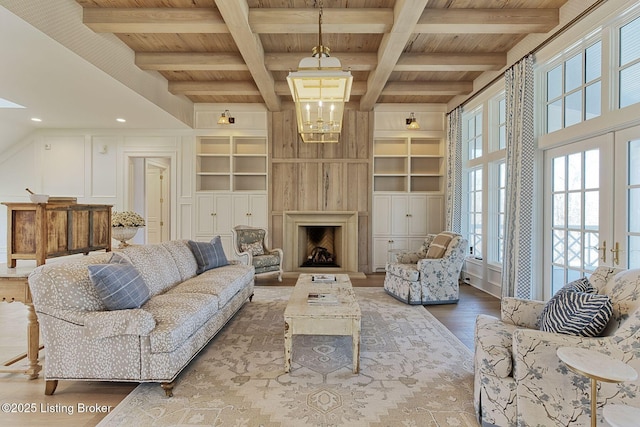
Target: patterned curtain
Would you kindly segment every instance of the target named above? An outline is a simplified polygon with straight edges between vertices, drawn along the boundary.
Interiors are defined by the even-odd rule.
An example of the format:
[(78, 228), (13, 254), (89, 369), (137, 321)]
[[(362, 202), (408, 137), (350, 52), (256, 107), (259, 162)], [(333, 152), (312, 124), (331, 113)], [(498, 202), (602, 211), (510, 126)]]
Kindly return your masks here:
[(530, 299), (534, 277), (533, 271), (534, 215), (534, 174), (536, 151), (534, 135), (534, 90), (533, 55), (529, 55), (505, 72), (506, 124), (507, 143), (506, 154), (507, 180), (506, 187), (507, 191), (505, 211), (506, 219), (504, 234), (505, 238), (502, 277), (502, 295)]
[(447, 160), (446, 203), (446, 230), (453, 231), (457, 233), (461, 232), (462, 191), (462, 107), (458, 107), (450, 112), (447, 117), (448, 121), (447, 140), (447, 151), (446, 156)]

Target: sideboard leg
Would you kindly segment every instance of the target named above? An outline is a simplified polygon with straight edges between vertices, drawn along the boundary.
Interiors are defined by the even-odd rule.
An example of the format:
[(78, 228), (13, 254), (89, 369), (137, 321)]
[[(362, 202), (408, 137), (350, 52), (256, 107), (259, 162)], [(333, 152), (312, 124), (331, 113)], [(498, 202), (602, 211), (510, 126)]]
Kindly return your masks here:
[(175, 384), (175, 382), (171, 382), (169, 383), (161, 383), (161, 386), (164, 390), (167, 398), (168, 397), (173, 397), (173, 393), (172, 390)]

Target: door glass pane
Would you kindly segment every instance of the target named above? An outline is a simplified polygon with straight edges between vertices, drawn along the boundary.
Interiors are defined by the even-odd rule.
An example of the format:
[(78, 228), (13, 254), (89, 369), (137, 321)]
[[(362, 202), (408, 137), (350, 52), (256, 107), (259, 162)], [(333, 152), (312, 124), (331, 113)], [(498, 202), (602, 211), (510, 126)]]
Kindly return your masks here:
[(628, 231), (631, 233), (640, 233), (640, 187), (630, 187), (628, 193), (629, 213), (628, 211), (629, 224)]
[(550, 185), (553, 190), (551, 194), (551, 261), (551, 282), (552, 292), (556, 292), (563, 285), (592, 271), (597, 267), (599, 254), (598, 247), (600, 228), (600, 178), (600, 150), (593, 150), (573, 153), (552, 158), (553, 173)]
[(628, 268), (640, 268), (640, 236), (629, 236), (628, 239), (629, 256), (628, 261)]
[(568, 156), (568, 190), (579, 190), (582, 186), (582, 153), (575, 153)]
[(640, 185), (640, 140), (633, 140), (628, 142), (628, 159), (629, 181), (629, 185)]

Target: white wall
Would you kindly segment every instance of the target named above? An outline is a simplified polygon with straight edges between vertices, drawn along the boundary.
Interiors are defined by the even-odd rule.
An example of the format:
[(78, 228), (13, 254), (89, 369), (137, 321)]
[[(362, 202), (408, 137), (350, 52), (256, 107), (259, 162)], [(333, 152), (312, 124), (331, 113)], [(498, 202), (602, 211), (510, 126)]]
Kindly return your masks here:
[[(195, 136), (172, 133), (162, 135), (162, 131), (151, 131), (123, 134), (103, 134), (99, 131), (62, 130), (47, 130), (33, 135), (0, 158), (0, 202), (29, 202), (27, 187), (35, 192), (58, 196), (76, 196), (79, 203), (111, 204), (118, 211), (136, 208), (128, 205), (129, 160), (144, 157), (166, 157), (171, 159), (172, 169), (176, 171), (172, 178), (172, 200), (178, 200), (178, 204), (173, 203), (171, 219), (172, 238), (191, 238), (192, 186), (187, 184), (192, 181), (194, 159), (192, 155)], [(0, 210), (0, 264), (5, 263), (7, 250), (7, 210), (3, 206)]]

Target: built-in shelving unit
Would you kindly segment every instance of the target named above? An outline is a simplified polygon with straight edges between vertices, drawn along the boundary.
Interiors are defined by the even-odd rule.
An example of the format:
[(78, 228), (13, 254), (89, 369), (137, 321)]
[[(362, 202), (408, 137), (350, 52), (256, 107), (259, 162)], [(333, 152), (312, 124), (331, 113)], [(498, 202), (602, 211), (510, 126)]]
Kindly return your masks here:
[(197, 191), (267, 191), (267, 140), (263, 137), (198, 137), (196, 157), (197, 161), (196, 167), (197, 185)]
[(373, 174), (374, 192), (442, 192), (444, 177), (444, 157), (443, 140), (435, 138), (415, 137), (405, 137), (401, 138), (378, 138), (374, 139), (373, 159), (374, 163)]

